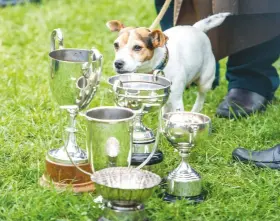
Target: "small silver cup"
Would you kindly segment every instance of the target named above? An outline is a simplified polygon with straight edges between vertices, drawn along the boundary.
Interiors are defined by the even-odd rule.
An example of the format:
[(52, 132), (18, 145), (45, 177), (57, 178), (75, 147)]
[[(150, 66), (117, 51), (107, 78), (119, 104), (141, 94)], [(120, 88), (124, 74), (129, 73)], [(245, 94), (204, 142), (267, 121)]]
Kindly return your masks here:
[(171, 112), (163, 115), (162, 120), (162, 131), (165, 136), (170, 143), (178, 150), (180, 155), (182, 159), (181, 162), (177, 168), (171, 172), (169, 174), (167, 178), (167, 193), (166, 200), (173, 201), (171, 196), (178, 197), (185, 197), (191, 199), (192, 197), (196, 197), (200, 196), (202, 191), (201, 178), (199, 174), (186, 162), (186, 159), (194, 145), (198, 143), (202, 143), (208, 136), (211, 131), (211, 122), (210, 118), (205, 115), (197, 113), (191, 112)]
[(133, 129), (133, 122), (135, 115), (131, 110), (127, 108), (115, 107), (97, 107), (87, 111), (84, 115), (87, 121), (87, 151), (89, 159), (89, 163), (91, 164), (92, 171), (98, 171), (105, 168), (112, 167), (123, 167), (130, 166), (131, 160), (132, 135)]

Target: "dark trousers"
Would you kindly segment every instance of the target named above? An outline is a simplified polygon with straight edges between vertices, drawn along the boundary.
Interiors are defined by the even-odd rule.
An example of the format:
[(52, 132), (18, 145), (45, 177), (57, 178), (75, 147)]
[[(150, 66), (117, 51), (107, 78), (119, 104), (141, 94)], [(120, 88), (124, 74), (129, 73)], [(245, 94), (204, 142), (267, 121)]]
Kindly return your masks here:
[(271, 40), (250, 48), (246, 49), (234, 54), (229, 56), (227, 64), (227, 70), (226, 77), (229, 82), (228, 89), (235, 88), (239, 88), (244, 89), (255, 92), (265, 97), (266, 99), (271, 100), (273, 96), (279, 85), (279, 77), (276, 69), (271, 65), (279, 58), (280, 50), (280, 36), (279, 36)]
[[(271, 40), (256, 46), (243, 50), (228, 57), (227, 67), (226, 78), (229, 82), (228, 87), (229, 90), (233, 88), (239, 88), (244, 89), (255, 92), (263, 96), (269, 100), (273, 98), (275, 92), (279, 85), (279, 78), (278, 74), (276, 70), (272, 65), (279, 57), (280, 51), (280, 36)], [(172, 1), (165, 15), (161, 21), (162, 30), (165, 30), (173, 26), (173, 12), (174, 6)], [(155, 0), (155, 4), (158, 14), (160, 10), (165, 1), (166, 0)], [(219, 64), (217, 63), (216, 77), (212, 87), (218, 86), (219, 82)]]

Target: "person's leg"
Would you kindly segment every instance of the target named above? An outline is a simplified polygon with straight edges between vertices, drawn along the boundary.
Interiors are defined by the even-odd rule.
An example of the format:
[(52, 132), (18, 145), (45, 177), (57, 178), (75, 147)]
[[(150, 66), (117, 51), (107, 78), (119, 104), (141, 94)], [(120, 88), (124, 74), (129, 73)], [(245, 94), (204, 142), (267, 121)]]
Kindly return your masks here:
[(276, 70), (272, 65), (279, 57), (280, 51), (280, 36), (272, 40), (251, 48), (242, 51), (233, 55), (229, 56), (227, 67), (227, 72), (226, 77), (229, 82), (228, 89), (239, 88), (249, 90), (258, 93), (270, 101), (273, 97), (274, 93), (279, 85), (279, 78), (278, 74)]
[(267, 102), (272, 100), (275, 92), (279, 85), (279, 77), (277, 71), (272, 65), (279, 57), (280, 51), (280, 36), (279, 36), (269, 41), (261, 44), (244, 50), (230, 56), (228, 60), (226, 77), (229, 82), (228, 89), (229, 91), (227, 96), (223, 102), (222, 102), (217, 110), (217, 115), (221, 117), (245, 116), (259, 110), (263, 110)]
[(219, 62), (216, 62), (216, 69), (214, 83), (213, 81), (212, 89), (215, 89), (218, 85), (219, 87), (220, 72), (220, 66)]

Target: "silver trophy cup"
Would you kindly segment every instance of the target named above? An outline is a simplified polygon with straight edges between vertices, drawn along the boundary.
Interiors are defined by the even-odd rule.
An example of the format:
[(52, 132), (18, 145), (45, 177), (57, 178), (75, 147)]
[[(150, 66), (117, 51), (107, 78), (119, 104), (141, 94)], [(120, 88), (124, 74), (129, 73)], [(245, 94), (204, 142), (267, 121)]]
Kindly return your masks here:
[[(70, 156), (75, 163), (80, 165), (86, 170), (90, 170), (86, 153), (77, 145), (75, 133), (77, 131), (75, 126), (76, 122), (76, 117), (79, 111), (87, 107), (93, 98), (97, 90), (101, 76), (102, 56), (97, 49), (85, 50), (87, 49), (63, 49), (63, 36), (60, 29), (55, 29), (51, 34), (51, 52), (49, 53), (50, 63), (50, 73), (49, 82), (52, 95), (61, 108), (69, 113), (69, 124), (66, 129), (66, 140), (63, 146), (57, 149), (53, 149), (48, 152), (46, 158), (46, 172), (40, 180), (40, 184), (43, 186), (49, 186), (51, 181), (58, 189), (63, 188), (69, 184), (72, 184), (74, 192), (79, 192), (88, 191), (93, 189), (92, 183), (89, 177), (82, 174), (73, 166), (69, 156)], [(58, 41), (58, 49), (56, 49), (56, 41)]]
[(163, 115), (162, 120), (162, 131), (165, 136), (170, 143), (178, 150), (181, 157), (181, 162), (178, 167), (168, 174), (167, 179), (167, 192), (165, 195), (164, 199), (168, 201), (173, 201), (179, 198), (187, 198), (196, 202), (203, 200), (202, 190), (201, 179), (200, 175), (186, 162), (187, 157), (194, 146), (198, 143), (202, 143), (208, 136), (211, 131), (211, 122), (210, 118), (205, 115), (197, 113), (189, 112), (171, 112)]
[(105, 203), (105, 207), (103, 215), (98, 221), (141, 221), (148, 220), (146, 215), (144, 211), (144, 207), (143, 203), (151, 196), (156, 186), (161, 182), (161, 178), (157, 175), (148, 171), (133, 168), (121, 167), (117, 167), (113, 168), (109, 168), (101, 170), (93, 174), (92, 179), (94, 182), (96, 187), (96, 191), (104, 198)]
[(156, 111), (160, 112), (161, 108), (166, 102), (169, 96), (171, 83), (168, 79), (162, 76), (158, 76), (161, 71), (155, 71), (154, 74), (150, 74), (134, 73), (117, 75), (109, 78), (108, 82), (112, 87), (114, 95), (115, 104), (121, 107), (126, 107), (132, 109), (136, 115), (134, 123), (132, 158), (132, 164), (136, 166), (142, 164), (147, 159), (150, 153), (155, 152), (147, 165), (155, 165), (159, 163), (163, 160), (163, 155), (161, 151), (154, 152), (156, 147), (157, 149), (158, 134), (155, 136), (152, 130), (144, 126), (142, 122), (142, 117), (144, 114), (151, 113)]
[[(48, 152), (48, 157), (55, 162), (67, 164), (71, 164), (66, 149), (76, 164), (86, 163), (88, 160), (85, 153), (77, 144), (75, 134), (76, 130), (75, 125), (75, 119), (79, 110), (86, 108), (93, 98), (97, 90), (101, 76), (102, 56), (97, 49), (85, 50), (87, 49), (63, 49), (63, 36), (60, 29), (55, 29), (51, 35), (51, 51), (49, 54), (51, 61), (51, 69), (49, 81), (52, 95), (59, 105), (61, 109), (67, 110), (70, 118), (69, 125), (66, 130), (68, 137), (66, 143), (61, 148), (52, 150)], [(59, 45), (59, 49), (55, 50), (55, 41), (57, 38)]]

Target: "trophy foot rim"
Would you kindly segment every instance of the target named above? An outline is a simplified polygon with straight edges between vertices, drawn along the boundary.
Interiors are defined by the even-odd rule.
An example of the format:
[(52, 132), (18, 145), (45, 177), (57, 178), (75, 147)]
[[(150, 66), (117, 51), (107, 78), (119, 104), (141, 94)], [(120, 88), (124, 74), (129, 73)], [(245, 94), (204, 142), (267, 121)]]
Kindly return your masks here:
[(63, 191), (70, 190), (75, 193), (91, 192), (95, 191), (94, 183), (92, 181), (76, 184), (72, 184), (60, 182), (56, 182), (52, 180), (47, 178), (45, 174), (43, 174), (39, 179), (39, 185), (45, 188), (50, 188), (54, 187), (57, 191), (61, 192)]
[[(46, 155), (46, 159), (48, 159), (53, 162), (65, 165), (73, 165), (71, 161), (67, 155), (65, 159), (59, 158), (58, 158), (52, 153), (64, 148), (63, 146), (61, 147), (56, 149), (52, 149), (48, 151)], [(87, 164), (88, 162), (88, 158), (73, 158), (73, 155), (72, 157), (73, 161), (77, 164)], [(84, 156), (86, 156), (85, 151), (79, 147), (78, 148), (83, 152)]]
[(185, 199), (189, 201), (190, 204), (197, 204), (201, 203), (205, 201), (206, 195), (203, 193), (200, 194), (196, 196), (177, 196), (171, 195), (166, 192), (161, 195), (161, 196), (164, 202), (165, 201), (169, 203), (174, 203), (179, 200)]
[[(131, 165), (133, 166), (137, 166), (144, 162), (148, 157), (151, 154), (149, 153), (132, 153), (131, 161)], [(161, 150), (157, 150), (154, 154), (151, 159), (146, 165), (147, 166), (155, 165), (161, 163), (164, 159), (164, 155), (162, 151)]]

